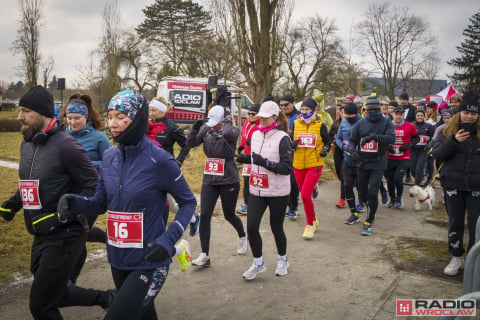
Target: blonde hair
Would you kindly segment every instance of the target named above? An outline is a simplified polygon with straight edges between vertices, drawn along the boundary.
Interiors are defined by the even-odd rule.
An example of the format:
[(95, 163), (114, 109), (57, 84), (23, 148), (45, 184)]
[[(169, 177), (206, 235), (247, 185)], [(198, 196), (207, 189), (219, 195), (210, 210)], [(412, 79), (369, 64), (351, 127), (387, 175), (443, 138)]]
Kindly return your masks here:
[[(443, 130), (444, 137), (448, 137), (452, 135), (454, 136), (458, 131), (459, 130), (458, 125), (460, 121), (460, 112), (456, 112), (451, 118), (448, 122)], [(477, 119), (476, 123), (477, 127), (477, 133), (476, 135), (478, 140), (480, 141), (480, 115)]]
[(276, 121), (284, 127), (284, 131), (288, 133), (289, 129), (289, 124), (288, 120), (286, 116), (283, 112), (279, 112), (279, 114), (276, 120)]
[(164, 97), (155, 97), (151, 100), (156, 100), (161, 102), (167, 106), (167, 110), (173, 107), (173, 104), (165, 99)]

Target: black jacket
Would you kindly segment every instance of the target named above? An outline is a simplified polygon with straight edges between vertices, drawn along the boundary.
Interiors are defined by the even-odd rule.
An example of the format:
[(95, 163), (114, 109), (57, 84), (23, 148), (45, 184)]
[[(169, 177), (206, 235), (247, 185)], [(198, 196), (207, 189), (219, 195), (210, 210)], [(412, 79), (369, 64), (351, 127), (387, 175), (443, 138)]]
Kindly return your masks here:
[(440, 172), (440, 178), (442, 186), (467, 191), (480, 191), (480, 143), (475, 135), (471, 135), (465, 142), (457, 142), (453, 135), (448, 137), (444, 136), (442, 131), (433, 145), (433, 157), (444, 164)]
[[(38, 223), (34, 229), (32, 222), (45, 215), (49, 216), (57, 211), (57, 205), (61, 196), (66, 193), (74, 193), (89, 197), (94, 194), (99, 178), (98, 173), (79, 142), (64, 130), (56, 125), (44, 145), (36, 144), (32, 142), (22, 141), (21, 148), (19, 170), (19, 180), (39, 180), (39, 193), (42, 209), (24, 210), (24, 217), (27, 230), (32, 234), (59, 238), (63, 238), (68, 232), (83, 232), (84, 227), (77, 220), (64, 224), (59, 224), (56, 215), (42, 221), (44, 225), (51, 224), (47, 226), (48, 232)], [(19, 188), (11, 198), (20, 209), (23, 205)]]
[(161, 118), (161, 119), (154, 121), (156, 123), (161, 122), (165, 124), (166, 128), (163, 132), (156, 135), (156, 140), (162, 147), (165, 150), (174, 156), (174, 144), (175, 142), (182, 148), (176, 160), (183, 164), (184, 161), (189, 152), (190, 148), (186, 144), (186, 138), (184, 133), (182, 129), (180, 129), (176, 123), (166, 117)]
[[(430, 142), (433, 137), (434, 131), (434, 130), (433, 126), (429, 123), (424, 122), (419, 123), (415, 121), (413, 123), (417, 130), (418, 134), (418, 136), (430, 136)], [(412, 149), (420, 150), (422, 149), (426, 149), (429, 143), (428, 141), (426, 145), (417, 145), (416, 143), (412, 143)]]
[(415, 107), (409, 103), (408, 103), (406, 107), (404, 107), (404, 111), (405, 110), (409, 109), (408, 110), (407, 114), (405, 118), (405, 121), (410, 122), (414, 122), (416, 119), (415, 113), (416, 109), (416, 107)]

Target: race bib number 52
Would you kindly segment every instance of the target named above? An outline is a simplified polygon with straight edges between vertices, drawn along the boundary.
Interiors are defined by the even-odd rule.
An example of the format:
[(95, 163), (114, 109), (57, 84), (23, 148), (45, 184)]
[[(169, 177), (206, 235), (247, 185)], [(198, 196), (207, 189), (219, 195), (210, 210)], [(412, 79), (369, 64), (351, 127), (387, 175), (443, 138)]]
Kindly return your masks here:
[(108, 243), (113, 246), (121, 248), (143, 248), (143, 212), (133, 213), (128, 213), (108, 211), (107, 214), (107, 227)]

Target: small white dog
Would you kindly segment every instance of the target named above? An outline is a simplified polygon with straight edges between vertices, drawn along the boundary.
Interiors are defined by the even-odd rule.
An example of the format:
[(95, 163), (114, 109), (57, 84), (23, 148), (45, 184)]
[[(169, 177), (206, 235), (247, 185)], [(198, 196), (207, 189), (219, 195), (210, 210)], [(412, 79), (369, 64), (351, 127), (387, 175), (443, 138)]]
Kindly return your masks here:
[(421, 208), (422, 203), (427, 205), (429, 210), (432, 210), (432, 206), (434, 205), (435, 197), (435, 191), (431, 185), (428, 185), (424, 188), (419, 187), (421, 186), (415, 185), (411, 187), (409, 191), (411, 196), (415, 197), (415, 211), (419, 211)]

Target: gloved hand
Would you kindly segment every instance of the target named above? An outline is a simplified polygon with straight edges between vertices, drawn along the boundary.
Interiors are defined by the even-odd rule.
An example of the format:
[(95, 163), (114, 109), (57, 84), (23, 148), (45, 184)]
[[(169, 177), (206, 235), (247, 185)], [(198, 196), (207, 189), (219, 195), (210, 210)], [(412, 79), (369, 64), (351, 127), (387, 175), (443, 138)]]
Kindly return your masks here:
[(399, 147), (399, 151), (403, 152), (407, 150), (411, 147), (410, 144), (404, 144), (406, 145), (402, 145)]
[(15, 201), (9, 199), (3, 202), (0, 208), (0, 216), (7, 221), (11, 221), (14, 217), (16, 212), (22, 208), (17, 206), (15, 202)]
[(394, 145), (389, 145), (388, 148), (388, 152), (391, 154), (395, 154), (395, 150), (393, 146)]
[(155, 241), (148, 243), (148, 248), (152, 248), (152, 250), (146, 255), (145, 255), (144, 259), (150, 262), (160, 262), (168, 258), (169, 256), (168, 252), (166, 249), (159, 245), (157, 245)]
[(264, 158), (258, 154), (254, 153), (252, 153), (252, 160), (254, 164), (267, 168), (269, 163), (267, 159)]
[(297, 139), (298, 140), (293, 140), (292, 143), (292, 147), (295, 148), (298, 146), (299, 140)]
[(246, 143), (246, 145), (250, 147), (251, 145), (251, 140), (247, 140)]
[(243, 154), (239, 154), (236, 159), (237, 162), (240, 163), (250, 163), (251, 161), (251, 156), (249, 155)]
[(361, 139), (361, 146), (363, 146), (367, 143), (373, 140), (373, 141), (377, 141), (377, 136), (373, 134), (370, 134)]
[(326, 157), (328, 152), (328, 147), (323, 147), (323, 148), (320, 154), (321, 157)]
[(196, 120), (192, 126), (192, 129), (195, 130), (199, 130), (204, 123), (204, 120), (206, 119), (198, 119), (200, 120)]
[(361, 159), (361, 157), (359, 153), (357, 152), (351, 152), (350, 155), (351, 160), (355, 162), (359, 162)]
[(244, 149), (244, 147), (243, 146), (239, 146), (237, 149), (237, 153), (240, 155)]
[(64, 194), (60, 199), (57, 205), (57, 213), (58, 219), (61, 223), (65, 223), (69, 221), (72, 221), (75, 217), (71, 210), (72, 208), (75, 204), (77, 195), (73, 194)]

